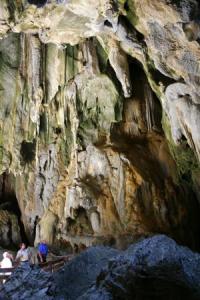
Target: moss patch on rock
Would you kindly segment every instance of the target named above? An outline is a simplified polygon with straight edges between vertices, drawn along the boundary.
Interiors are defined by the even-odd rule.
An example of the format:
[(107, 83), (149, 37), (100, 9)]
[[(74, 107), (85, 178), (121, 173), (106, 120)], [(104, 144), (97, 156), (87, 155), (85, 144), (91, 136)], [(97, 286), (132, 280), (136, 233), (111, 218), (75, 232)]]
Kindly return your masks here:
[(176, 162), (179, 176), (181, 177), (179, 178), (185, 180), (189, 183), (192, 183), (193, 179), (193, 174), (195, 171), (195, 173), (200, 170), (200, 166), (196, 157), (194, 153), (187, 143), (186, 141), (181, 142), (181, 144), (177, 145), (174, 142), (172, 138), (171, 130), (168, 118), (167, 118), (166, 114), (164, 114), (162, 120), (162, 124), (164, 132), (168, 141), (170, 151), (173, 157)]
[(127, 17), (130, 23), (134, 26), (136, 26), (138, 22), (138, 19), (139, 21), (137, 14), (136, 16), (136, 11), (135, 7), (134, 2), (133, 0), (128, 0), (125, 5), (125, 8), (127, 12)]

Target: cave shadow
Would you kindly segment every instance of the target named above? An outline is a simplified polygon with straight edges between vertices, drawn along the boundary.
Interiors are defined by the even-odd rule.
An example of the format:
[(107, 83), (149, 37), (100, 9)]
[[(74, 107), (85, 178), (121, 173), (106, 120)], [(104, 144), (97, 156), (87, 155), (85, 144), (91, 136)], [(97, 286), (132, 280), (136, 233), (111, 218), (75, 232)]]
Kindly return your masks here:
[(41, 7), (43, 7), (47, 2), (47, 0), (28, 0), (28, 3), (31, 4), (35, 5), (40, 8)]
[[(15, 178), (13, 174), (6, 172), (4, 172), (0, 177), (0, 210), (5, 210), (9, 212), (14, 214), (17, 217), (21, 240), (27, 244), (28, 246), (29, 242), (29, 241), (25, 231), (24, 225), (21, 219), (21, 213), (18, 202), (15, 192), (14, 187)], [(17, 245), (10, 245), (11, 247), (15, 246), (19, 246)]]
[[(138, 191), (138, 212), (144, 219), (148, 228), (155, 233), (163, 233), (171, 235), (178, 243), (188, 246), (195, 251), (200, 251), (200, 226), (199, 217), (200, 207), (196, 196), (192, 186), (183, 182), (175, 183), (170, 176), (166, 174), (158, 158), (158, 154), (152, 153), (150, 146), (150, 141), (152, 138), (160, 143), (166, 139), (162, 128), (162, 108), (160, 102), (153, 91), (152, 92), (154, 113), (155, 127), (150, 130), (146, 127), (146, 131), (136, 133), (130, 133), (125, 130), (127, 123), (131, 121), (126, 119), (126, 112), (130, 117), (132, 106), (128, 106), (130, 101), (135, 102), (138, 98), (141, 103), (141, 117), (145, 116), (145, 87), (150, 88), (146, 75), (141, 64), (134, 59), (129, 57), (130, 75), (134, 88), (132, 97), (124, 101), (122, 122), (112, 124), (111, 133), (111, 140), (113, 150), (119, 153), (123, 153), (148, 185), (153, 182), (162, 195), (163, 202), (167, 209), (167, 214), (166, 216), (169, 226), (166, 230), (166, 224), (159, 226), (159, 222), (155, 222), (158, 217), (153, 205), (147, 198), (148, 206), (148, 210), (142, 200), (145, 194), (146, 188), (142, 186)], [(155, 71), (154, 78), (157, 82), (161, 82), (166, 85), (171, 83), (171, 79)], [(188, 213), (177, 226), (174, 217), (179, 218), (180, 214), (184, 212), (184, 208)], [(139, 127), (133, 111), (133, 121)], [(169, 188), (168, 195), (166, 195), (166, 181)], [(180, 211), (180, 206), (183, 211)], [(151, 175), (149, 172), (151, 169)]]

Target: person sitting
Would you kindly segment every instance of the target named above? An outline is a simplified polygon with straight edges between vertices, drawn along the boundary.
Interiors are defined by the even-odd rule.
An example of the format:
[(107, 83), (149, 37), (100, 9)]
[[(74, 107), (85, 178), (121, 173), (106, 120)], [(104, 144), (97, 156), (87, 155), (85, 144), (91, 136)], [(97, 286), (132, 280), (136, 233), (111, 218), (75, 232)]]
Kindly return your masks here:
[[(11, 254), (7, 253), (9, 252), (4, 252), (3, 255), (3, 259), (0, 263), (0, 267), (3, 268), (10, 268), (14, 267), (12, 265)], [(6, 272), (1, 275), (11, 275), (11, 272)], [(3, 282), (4, 284), (6, 280), (4, 278)]]
[(31, 259), (31, 254), (25, 243), (21, 243), (20, 246), (20, 250), (17, 252), (16, 259), (14, 260), (18, 261), (23, 264), (28, 263), (29, 263), (30, 257)]
[(37, 256), (38, 260), (39, 263), (43, 263), (47, 261), (46, 260), (48, 252), (48, 247), (46, 243), (47, 242), (43, 240), (43, 241), (40, 242), (38, 246), (38, 252)]

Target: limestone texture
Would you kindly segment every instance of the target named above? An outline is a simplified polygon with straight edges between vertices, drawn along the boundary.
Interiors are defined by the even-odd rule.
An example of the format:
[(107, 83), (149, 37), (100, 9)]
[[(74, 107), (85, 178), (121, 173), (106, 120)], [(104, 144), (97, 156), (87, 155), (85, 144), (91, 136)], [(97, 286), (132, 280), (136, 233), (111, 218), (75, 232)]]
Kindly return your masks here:
[[(199, 23), (200, 9), (198, 0), (126, 0), (61, 0), (16, 0), (3, 0), (0, 5), (0, 179), (3, 191), (0, 195), (0, 215), (4, 216), (0, 222), (0, 238), (5, 244), (14, 243), (25, 238), (33, 245), (43, 238), (53, 247), (68, 249), (86, 247), (99, 244), (110, 245), (122, 249), (140, 237), (158, 233), (168, 234), (177, 241), (194, 249), (200, 248), (200, 170), (199, 166), (200, 154), (200, 91), (199, 87), (200, 77), (200, 27)], [(8, 237), (7, 232), (12, 232), (12, 238)]]

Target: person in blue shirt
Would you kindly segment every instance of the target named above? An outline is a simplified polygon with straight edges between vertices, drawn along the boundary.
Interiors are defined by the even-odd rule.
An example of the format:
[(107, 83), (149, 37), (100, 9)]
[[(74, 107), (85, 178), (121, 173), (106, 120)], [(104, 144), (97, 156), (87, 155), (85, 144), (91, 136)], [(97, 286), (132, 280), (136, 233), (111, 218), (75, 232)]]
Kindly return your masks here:
[(47, 261), (46, 260), (48, 253), (48, 247), (45, 240), (43, 240), (39, 243), (38, 247), (38, 251), (37, 255), (38, 261), (39, 263), (43, 263)]

